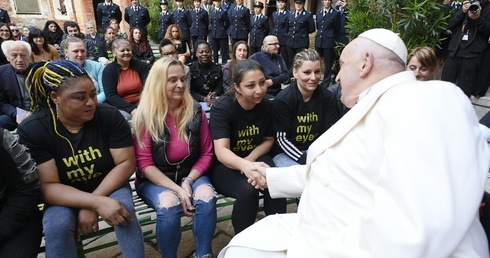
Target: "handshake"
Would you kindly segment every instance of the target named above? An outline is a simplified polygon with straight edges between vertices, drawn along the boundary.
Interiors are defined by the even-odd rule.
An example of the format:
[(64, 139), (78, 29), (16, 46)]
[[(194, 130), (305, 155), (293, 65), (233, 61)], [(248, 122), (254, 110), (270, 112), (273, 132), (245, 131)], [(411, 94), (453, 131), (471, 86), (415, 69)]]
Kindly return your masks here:
[(245, 158), (243, 163), (241, 164), (240, 169), (241, 173), (245, 175), (247, 178), (248, 183), (249, 183), (257, 189), (263, 190), (268, 187), (267, 186), (266, 175), (266, 169), (270, 166), (263, 162), (259, 162), (251, 161), (246, 158)]

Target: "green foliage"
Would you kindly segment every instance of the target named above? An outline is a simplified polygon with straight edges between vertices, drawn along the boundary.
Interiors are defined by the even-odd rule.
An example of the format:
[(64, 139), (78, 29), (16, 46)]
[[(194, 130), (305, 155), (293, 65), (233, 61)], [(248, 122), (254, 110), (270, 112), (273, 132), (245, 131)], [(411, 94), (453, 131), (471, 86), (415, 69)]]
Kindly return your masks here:
[[(140, 3), (144, 6), (148, 8), (151, 20), (147, 27), (149, 39), (158, 42), (158, 31), (159, 27), (158, 20), (158, 15), (161, 11), (160, 2), (160, 0), (141, 0)], [(174, 11), (177, 7), (177, 6), (174, 0), (169, 0), (169, 11)], [(184, 6), (189, 9), (192, 3), (192, 0), (184, 0)]]
[(404, 41), (409, 50), (418, 46), (428, 46), (436, 48), (442, 39), (441, 32), (447, 28), (447, 23), (450, 18), (450, 14), (444, 10), (442, 5), (438, 1), (430, 0), (352, 0), (349, 5), (349, 12), (347, 26), (350, 39), (357, 37), (361, 33), (372, 28), (385, 28), (393, 31), (399, 34)]

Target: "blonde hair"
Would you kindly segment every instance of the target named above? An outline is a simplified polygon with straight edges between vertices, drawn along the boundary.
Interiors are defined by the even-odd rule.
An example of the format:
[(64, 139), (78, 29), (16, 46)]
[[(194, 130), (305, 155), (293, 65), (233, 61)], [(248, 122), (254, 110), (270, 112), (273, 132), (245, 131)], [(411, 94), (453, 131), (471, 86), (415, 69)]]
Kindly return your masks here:
[[(149, 132), (153, 141), (157, 143), (163, 141), (162, 135), (164, 134), (166, 125), (165, 120), (169, 112), (167, 90), (168, 70), (170, 66), (177, 65), (184, 69), (183, 64), (173, 57), (166, 57), (160, 59), (154, 63), (146, 80), (145, 85), (141, 94), (140, 101), (135, 115), (133, 116), (132, 125), (136, 139), (141, 148), (145, 147), (142, 141), (142, 135)], [(174, 118), (178, 133), (178, 138), (187, 142), (188, 138), (186, 134), (186, 127), (191, 121), (193, 117), (193, 111), (194, 101), (187, 87), (183, 85), (183, 97), (182, 104)]]
[(432, 73), (436, 71), (437, 69), (438, 64), (435, 52), (433, 48), (426, 46), (422, 46), (424, 47), (418, 47), (414, 48), (408, 56), (407, 61), (407, 65), (412, 57), (416, 57), (417, 59), (423, 67), (427, 67), (430, 71)]

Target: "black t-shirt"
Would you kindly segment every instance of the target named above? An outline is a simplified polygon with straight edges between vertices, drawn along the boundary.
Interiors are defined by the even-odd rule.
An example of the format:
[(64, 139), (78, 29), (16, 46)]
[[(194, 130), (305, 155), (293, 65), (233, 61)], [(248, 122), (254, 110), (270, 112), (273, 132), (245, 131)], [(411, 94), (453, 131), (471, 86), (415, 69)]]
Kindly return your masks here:
[(47, 110), (41, 111), (25, 119), (18, 127), (18, 133), (20, 137), (20, 142), (30, 147), (31, 155), (39, 165), (54, 158), (57, 166), (60, 182), (86, 192), (93, 192), (105, 177), (115, 166), (110, 149), (124, 148), (134, 145), (128, 123), (116, 108), (103, 104), (99, 104), (91, 121), (85, 123), (78, 133), (72, 134), (57, 120), (57, 129), (60, 135), (67, 138), (70, 143), (55, 133), (52, 118)]
[(244, 110), (240, 105), (233, 95), (226, 94), (218, 99), (212, 106), (210, 120), (211, 135), (213, 140), (224, 138), (230, 138), (230, 148), (237, 156), (244, 157), (250, 154), (255, 147), (262, 143), (264, 137), (273, 137), (274, 133), (271, 126), (272, 112), (272, 102), (265, 98), (251, 110)]
[[(274, 129), (277, 133), (276, 149), (276, 153), (284, 152), (291, 156), (296, 160), (301, 156), (301, 151), (307, 150), (310, 145), (314, 141), (337, 121), (339, 117), (335, 98), (332, 92), (324, 87), (318, 86), (311, 98), (308, 102), (304, 102), (303, 98), (295, 82), (279, 93), (274, 100)], [(285, 132), (285, 139), (278, 139), (284, 137)]]

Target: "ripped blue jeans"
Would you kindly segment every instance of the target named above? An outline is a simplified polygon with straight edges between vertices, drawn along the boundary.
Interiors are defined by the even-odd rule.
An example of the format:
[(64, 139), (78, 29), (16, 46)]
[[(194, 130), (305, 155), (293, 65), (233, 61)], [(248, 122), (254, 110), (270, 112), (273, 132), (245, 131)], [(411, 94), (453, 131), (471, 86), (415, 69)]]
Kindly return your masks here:
[[(170, 207), (161, 207), (159, 197), (162, 192), (170, 192), (176, 195), (176, 193), (164, 187), (159, 186), (148, 180), (137, 185), (136, 188), (138, 194), (146, 204), (155, 209), (157, 216), (156, 228), (157, 242), (163, 257), (168, 258), (177, 257), (177, 252), (181, 237), (181, 226), (182, 208), (181, 201), (178, 205)], [(206, 185), (211, 186), (213, 193), (214, 189), (211, 185), (210, 179), (206, 176), (200, 176), (194, 183), (192, 187), (193, 195), (192, 200), (195, 210), (192, 230), (196, 247), (194, 257), (211, 257), (211, 242), (213, 238), (216, 227), (216, 192), (207, 200), (196, 199), (195, 194), (198, 187), (202, 185)]]

